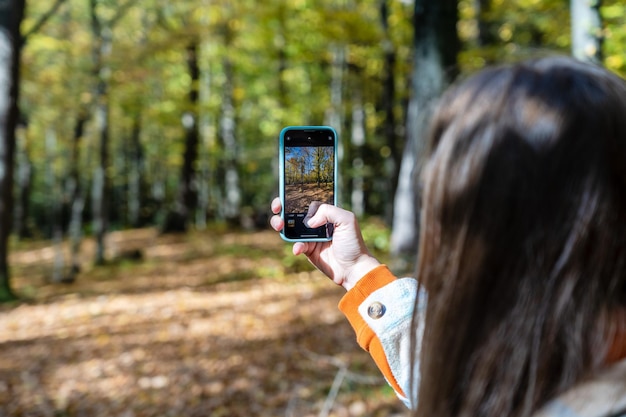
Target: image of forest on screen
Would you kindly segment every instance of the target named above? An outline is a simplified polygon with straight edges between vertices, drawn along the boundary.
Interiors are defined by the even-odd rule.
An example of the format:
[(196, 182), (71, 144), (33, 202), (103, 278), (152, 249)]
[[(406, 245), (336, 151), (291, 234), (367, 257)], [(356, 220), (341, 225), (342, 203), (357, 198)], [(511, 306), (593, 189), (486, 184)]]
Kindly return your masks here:
[(312, 201), (319, 201), (325, 203), (334, 204), (334, 148), (330, 146), (305, 146), (301, 147), (285, 147), (285, 212), (290, 213), (306, 213), (309, 205)]

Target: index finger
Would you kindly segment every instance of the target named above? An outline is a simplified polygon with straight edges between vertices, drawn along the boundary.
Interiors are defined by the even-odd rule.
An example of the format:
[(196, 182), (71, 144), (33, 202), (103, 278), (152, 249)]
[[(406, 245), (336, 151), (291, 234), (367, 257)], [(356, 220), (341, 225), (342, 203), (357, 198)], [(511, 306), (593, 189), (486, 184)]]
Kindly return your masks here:
[(280, 213), (282, 209), (282, 205), (279, 197), (276, 197), (271, 203), (271, 209), (273, 214), (278, 214)]

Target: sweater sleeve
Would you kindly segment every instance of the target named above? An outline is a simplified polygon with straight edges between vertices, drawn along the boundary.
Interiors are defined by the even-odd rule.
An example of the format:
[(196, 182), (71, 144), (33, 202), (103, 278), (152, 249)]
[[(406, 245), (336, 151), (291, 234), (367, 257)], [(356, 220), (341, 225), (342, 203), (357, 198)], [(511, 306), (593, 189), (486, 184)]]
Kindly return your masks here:
[[(339, 307), (349, 321), (355, 332), (358, 344), (370, 354), (385, 378), (401, 400), (410, 408), (414, 408), (419, 380), (418, 370), (419, 348), (421, 337), (418, 337), (415, 344), (410, 343), (411, 329), (418, 288), (416, 280), (409, 278), (398, 279), (382, 264), (364, 276), (340, 301)], [(413, 379), (415, 385), (411, 386), (411, 368), (416, 373)], [(420, 300), (418, 304), (421, 311), (425, 300)], [(413, 389), (413, 395), (407, 396), (409, 389)], [(416, 361), (414, 367), (410, 364), (412, 359)], [(422, 329), (422, 325), (418, 325), (418, 331)], [(415, 350), (413, 357), (410, 350)]]

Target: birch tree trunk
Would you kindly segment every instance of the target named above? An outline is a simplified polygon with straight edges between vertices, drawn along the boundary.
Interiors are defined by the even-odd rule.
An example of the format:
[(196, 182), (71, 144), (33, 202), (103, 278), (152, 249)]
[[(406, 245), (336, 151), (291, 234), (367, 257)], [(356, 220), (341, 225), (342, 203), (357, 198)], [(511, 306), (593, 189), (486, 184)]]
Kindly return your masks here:
[(100, 265), (105, 263), (105, 239), (108, 226), (108, 215), (109, 183), (107, 172), (109, 164), (109, 133), (110, 113), (108, 97), (110, 68), (108, 62), (112, 47), (112, 28), (100, 19), (97, 13), (97, 0), (90, 0), (91, 27), (94, 45), (92, 53), (94, 66), (93, 70), (97, 81), (94, 98), (94, 107), (98, 145), (99, 160), (93, 172), (92, 193), (92, 209), (93, 213), (92, 224), (96, 243), (95, 264)]
[(223, 197), (221, 207), (221, 211), (224, 218), (230, 222), (238, 222), (240, 217), (242, 193), (240, 188), (239, 175), (237, 168), (237, 156), (238, 152), (235, 129), (235, 110), (233, 100), (233, 71), (232, 64), (227, 57), (224, 61), (224, 67), (225, 83), (223, 89), (220, 128), (220, 137), (223, 149), (222, 174), (223, 172)]
[[(197, 180), (198, 198), (195, 223), (198, 230), (205, 230), (207, 226), (207, 222), (211, 193), (211, 179), (212, 175), (211, 166), (211, 155), (209, 139), (207, 133), (214, 122), (212, 117), (205, 111), (200, 117), (200, 135), (199, 140), (201, 144), (198, 154), (198, 176)], [(211, 67), (202, 72), (199, 96), (201, 102), (203, 97), (210, 97), (212, 85), (211, 84), (212, 78)]]
[(353, 93), (352, 112), (352, 131), (351, 135), (352, 153), (352, 172), (351, 207), (356, 216), (360, 217), (364, 215), (365, 211), (364, 171), (365, 164), (363, 158), (363, 147), (365, 144), (365, 112), (363, 107), (361, 91), (359, 88), (355, 88)]
[(24, 16), (25, 0), (5, 0), (0, 2), (0, 301), (7, 300), (15, 298), (10, 283), (10, 277), (8, 259), (9, 236), (12, 228), (13, 206), (13, 176), (15, 147), (16, 143), (15, 132), (18, 118), (19, 70), (22, 42), (20, 31), (20, 26)]
[(110, 179), (108, 173), (110, 164), (109, 157), (110, 127), (110, 105), (109, 101), (111, 72), (110, 59), (113, 43), (113, 28), (135, 2), (135, 0), (128, 0), (123, 4), (117, 6), (114, 16), (107, 19), (100, 16), (98, 12), (99, 0), (89, 0), (89, 9), (93, 42), (92, 54), (93, 66), (93, 71), (96, 81), (93, 103), (93, 109), (95, 117), (99, 157), (97, 166), (94, 170), (92, 182), (92, 209), (93, 213), (92, 223), (96, 242), (95, 265), (105, 264), (105, 242), (109, 220), (109, 203), (111, 192)]
[(109, 152), (108, 148), (109, 136), (109, 117), (110, 113), (107, 96), (108, 87), (105, 82), (99, 82), (98, 94), (96, 100), (96, 114), (98, 138), (98, 148), (99, 158), (93, 174), (92, 192), (93, 228), (96, 241), (95, 265), (102, 265), (105, 261), (105, 240), (108, 227), (108, 208), (109, 182), (107, 173), (107, 169), (109, 165)]
[(433, 104), (443, 90), (457, 74), (457, 54), (459, 50), (459, 41), (456, 29), (458, 19), (457, 0), (440, 0), (436, 2), (428, 0), (416, 0), (414, 12), (414, 58), (411, 87), (412, 92), (407, 111), (407, 139), (401, 165), (397, 191), (395, 195), (391, 242), (391, 252), (397, 263), (397, 268), (405, 272), (411, 272), (416, 257), (419, 232), (420, 193), (418, 189), (418, 177), (424, 161), (426, 148), (426, 130)]
[[(343, 111), (343, 105), (344, 73), (346, 65), (346, 48), (342, 45), (334, 45), (332, 49), (332, 62), (330, 91), (331, 101), (331, 105), (325, 115), (325, 124), (334, 128), (337, 133), (337, 163), (339, 167), (343, 166), (344, 156), (344, 151), (342, 135), (343, 119), (342, 115)], [(341, 204), (343, 192), (343, 176), (341, 175), (342, 169), (339, 169), (336, 176), (338, 189), (338, 203)]]
[(572, 44), (572, 55), (580, 60), (601, 63), (603, 58), (602, 50), (603, 38), (602, 20), (600, 12), (601, 0), (571, 0), (570, 4), (571, 10)]

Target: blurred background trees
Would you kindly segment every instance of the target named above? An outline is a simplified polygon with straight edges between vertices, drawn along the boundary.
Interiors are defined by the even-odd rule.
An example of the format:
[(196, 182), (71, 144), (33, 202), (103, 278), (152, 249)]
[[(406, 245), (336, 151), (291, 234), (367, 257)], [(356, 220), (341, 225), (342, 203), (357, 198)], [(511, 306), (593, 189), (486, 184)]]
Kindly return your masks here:
[[(360, 215), (379, 216), (394, 230), (394, 252), (414, 253), (417, 222), (414, 210), (418, 191), (407, 185), (424, 153), (421, 121), (434, 97), (457, 76), (494, 64), (555, 51), (570, 54), (574, 30), (585, 41), (580, 57), (591, 56), (622, 75), (626, 72), (626, 5), (617, 0), (588, 4), (592, 19), (572, 16), (586, 16), (579, 0), (483, 0), (417, 1), (399, 0), (183, 0), (169, 3), (156, 0), (28, 0), (20, 32), (29, 36), (19, 56), (19, 116), (10, 125), (2, 117), (0, 193), (7, 193), (6, 181), (14, 182), (14, 219), (11, 223), (5, 198), (0, 208), (5, 236), (11, 229), (15, 236), (70, 240), (75, 255), (85, 234), (94, 236), (98, 244), (95, 263), (105, 262), (107, 231), (155, 225), (167, 233), (219, 223), (235, 227), (266, 227), (269, 200), (277, 193), (277, 136), (282, 126), (330, 124), (340, 133), (340, 203)], [(67, 265), (58, 280), (72, 279), (81, 262), (74, 256), (58, 264)], [(0, 10), (1, 33), (19, 21)], [(0, 75), (10, 63), (3, 54)], [(9, 97), (3, 89), (0, 104)]]

